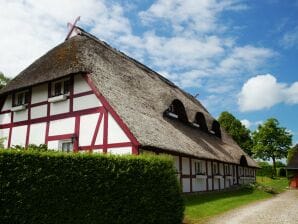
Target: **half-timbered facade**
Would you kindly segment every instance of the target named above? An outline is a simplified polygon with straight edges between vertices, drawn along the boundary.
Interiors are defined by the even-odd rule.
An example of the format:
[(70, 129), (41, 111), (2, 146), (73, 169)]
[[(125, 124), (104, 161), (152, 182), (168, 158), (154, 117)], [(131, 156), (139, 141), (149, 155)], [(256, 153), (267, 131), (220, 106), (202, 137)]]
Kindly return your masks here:
[(77, 27), (80, 34), (71, 38), (48, 52), (23, 71), (4, 88), (0, 90), (0, 137), (5, 139), (4, 144), (6, 148), (18, 145), (26, 147), (31, 144), (47, 144), (49, 149), (65, 151), (120, 154), (138, 154), (145, 153), (168, 154), (173, 157), (175, 167), (184, 192), (208, 191), (225, 189), (234, 185), (250, 183), (255, 181), (255, 172), (257, 165), (232, 139), (219, 124), (197, 100), (151, 69), (118, 51)]

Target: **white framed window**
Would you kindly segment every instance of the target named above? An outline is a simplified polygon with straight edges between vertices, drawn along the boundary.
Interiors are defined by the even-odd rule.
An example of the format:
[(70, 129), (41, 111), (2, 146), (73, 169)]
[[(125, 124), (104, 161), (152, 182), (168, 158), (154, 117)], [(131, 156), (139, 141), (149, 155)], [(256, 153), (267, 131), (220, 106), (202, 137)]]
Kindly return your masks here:
[(213, 163), (213, 174), (218, 174), (218, 170), (217, 163)]
[(16, 92), (14, 96), (13, 107), (23, 105), (28, 104), (30, 99), (29, 90), (23, 90), (25, 91)]
[(195, 161), (195, 174), (205, 174), (203, 171), (203, 165), (202, 161)]
[(69, 94), (70, 90), (70, 84), (71, 86), (70, 79), (68, 78), (66, 79), (64, 79), (52, 82), (51, 87), (51, 96), (53, 97), (61, 95)]
[(58, 147), (59, 151), (66, 152), (73, 152), (73, 143), (70, 139), (68, 140), (60, 140), (58, 143)]

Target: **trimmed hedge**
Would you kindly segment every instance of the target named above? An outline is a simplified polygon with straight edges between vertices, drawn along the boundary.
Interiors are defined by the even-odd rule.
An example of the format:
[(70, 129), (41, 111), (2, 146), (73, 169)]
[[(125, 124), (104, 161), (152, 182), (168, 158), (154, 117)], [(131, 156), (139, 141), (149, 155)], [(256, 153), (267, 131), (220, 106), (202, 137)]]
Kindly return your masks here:
[(119, 223), (123, 224), (128, 223), (147, 223), (182, 224), (184, 207), (180, 189), (171, 160), (167, 158), (154, 156), (116, 156), (71, 154), (48, 152), (42, 152), (7, 150), (0, 150), (0, 169), (1, 199), (0, 224), (13, 223), (28, 223), (32, 224), (39, 223), (48, 224), (58, 223), (87, 224), (103, 223), (108, 224)]

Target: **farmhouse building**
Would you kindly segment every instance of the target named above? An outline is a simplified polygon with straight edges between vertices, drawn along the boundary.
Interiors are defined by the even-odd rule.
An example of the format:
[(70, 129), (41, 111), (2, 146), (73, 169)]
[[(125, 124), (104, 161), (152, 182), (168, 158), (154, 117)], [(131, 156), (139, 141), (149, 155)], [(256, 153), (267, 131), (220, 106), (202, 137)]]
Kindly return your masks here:
[(286, 169), (291, 172), (288, 172), (292, 174), (291, 176), (292, 176), (290, 180), (290, 187), (294, 188), (298, 188), (298, 150), (292, 157), (289, 161), (287, 166)]
[(254, 182), (255, 178), (257, 165), (233, 140), (197, 99), (182, 90), (162, 76), (144, 65), (111, 47), (107, 44), (81, 29), (76, 27), (79, 34), (67, 40), (50, 51), (37, 60), (12, 80), (7, 86), (0, 90), (0, 137), (5, 138), (4, 147), (8, 148), (16, 145), (27, 146), (31, 144), (47, 144), (49, 149), (65, 151), (120, 154), (140, 154), (145, 153), (168, 154), (172, 156), (178, 176), (184, 192), (210, 191), (228, 188), (234, 185)]

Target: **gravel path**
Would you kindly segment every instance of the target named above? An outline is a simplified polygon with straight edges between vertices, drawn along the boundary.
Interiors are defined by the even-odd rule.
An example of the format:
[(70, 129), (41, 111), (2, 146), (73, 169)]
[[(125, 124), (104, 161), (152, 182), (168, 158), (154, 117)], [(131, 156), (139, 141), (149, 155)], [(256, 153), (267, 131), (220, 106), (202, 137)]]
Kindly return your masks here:
[(259, 202), (254, 203), (244, 207), (233, 210), (208, 221), (208, 223), (213, 224), (298, 224), (298, 190), (289, 190), (280, 194), (273, 198)]

